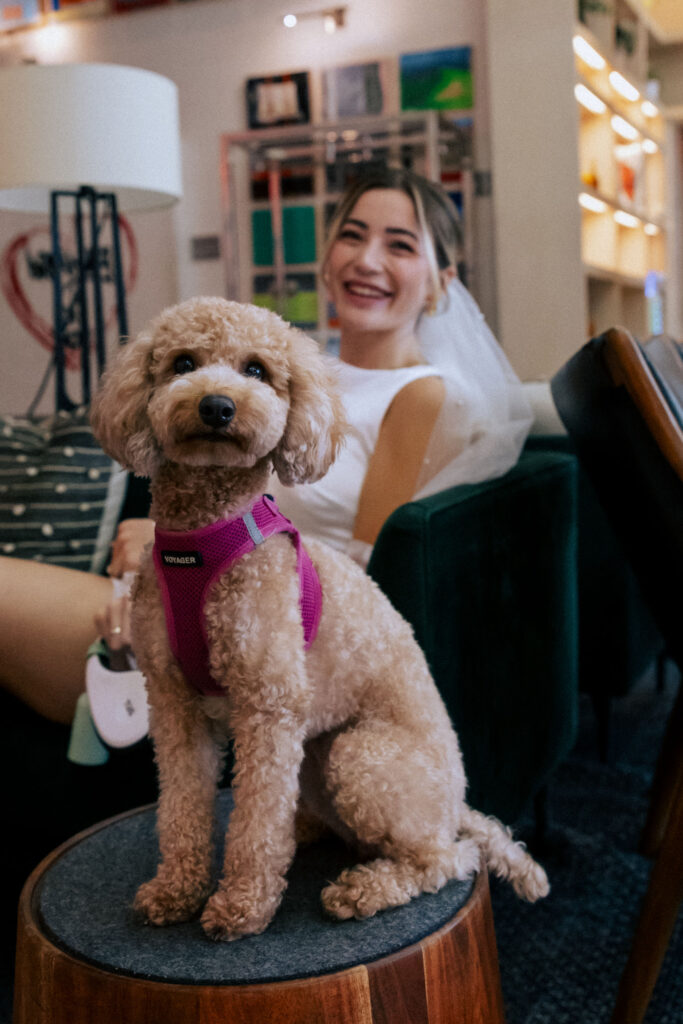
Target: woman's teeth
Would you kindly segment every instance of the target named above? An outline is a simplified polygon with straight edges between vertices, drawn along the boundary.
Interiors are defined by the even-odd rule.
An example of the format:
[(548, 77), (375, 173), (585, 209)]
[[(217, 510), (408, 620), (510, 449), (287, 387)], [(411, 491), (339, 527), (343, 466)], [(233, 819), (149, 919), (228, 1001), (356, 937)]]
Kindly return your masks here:
[(376, 288), (366, 286), (351, 284), (347, 284), (347, 290), (353, 294), (364, 297), (386, 297), (388, 293)]

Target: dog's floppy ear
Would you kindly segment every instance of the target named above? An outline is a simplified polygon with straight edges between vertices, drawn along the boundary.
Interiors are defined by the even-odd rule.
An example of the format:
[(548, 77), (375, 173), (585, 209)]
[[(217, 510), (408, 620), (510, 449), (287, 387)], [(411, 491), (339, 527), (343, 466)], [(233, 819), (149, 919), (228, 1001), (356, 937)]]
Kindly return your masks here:
[(159, 453), (147, 416), (147, 405), (151, 395), (152, 381), (149, 364), (152, 347), (152, 333), (143, 331), (136, 339), (119, 349), (103, 375), (100, 386), (93, 400), (91, 411), (91, 422), (95, 436), (104, 450), (123, 466), (140, 476), (152, 476), (158, 465)]
[(294, 328), (289, 328), (290, 407), (285, 432), (272, 456), (274, 469), (283, 484), (288, 485), (315, 481), (325, 474), (336, 457), (348, 428), (341, 399), (335, 383), (332, 367), (322, 354), (316, 342)]

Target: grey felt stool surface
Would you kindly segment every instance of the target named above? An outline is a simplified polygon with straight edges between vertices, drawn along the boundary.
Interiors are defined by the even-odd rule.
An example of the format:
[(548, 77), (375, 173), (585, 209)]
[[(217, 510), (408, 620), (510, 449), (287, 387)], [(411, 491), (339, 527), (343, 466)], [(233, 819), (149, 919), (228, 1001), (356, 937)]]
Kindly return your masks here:
[[(355, 853), (333, 838), (299, 849), (288, 877), (288, 886), (279, 911), (265, 933), (230, 943), (214, 943), (204, 935), (198, 920), (162, 928), (146, 926), (131, 909), (137, 886), (155, 875), (158, 858), (154, 806), (116, 819), (69, 846), (43, 875), (37, 887), (35, 904), (39, 921), (53, 942), (68, 953), (106, 970), (135, 977), (184, 984), (234, 985), (272, 982), (328, 974), (385, 957), (418, 942), (446, 924), (464, 906), (473, 890), (473, 881), (448, 883), (438, 894), (424, 894), (404, 907), (389, 910), (363, 921), (337, 921), (324, 915), (319, 892), (345, 868), (355, 864)], [(218, 798), (215, 873), (218, 879), (222, 842), (232, 806), (232, 796), (226, 789)]]

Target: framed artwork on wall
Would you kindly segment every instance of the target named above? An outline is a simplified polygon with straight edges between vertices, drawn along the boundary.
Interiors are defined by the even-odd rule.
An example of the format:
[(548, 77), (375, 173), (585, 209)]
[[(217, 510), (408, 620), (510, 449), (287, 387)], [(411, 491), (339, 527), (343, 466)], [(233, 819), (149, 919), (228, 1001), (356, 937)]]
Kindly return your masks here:
[(365, 115), (384, 115), (398, 111), (398, 74), (396, 61), (378, 60), (372, 62), (334, 67), (323, 71), (322, 79), (323, 91), (323, 118), (331, 121)]
[(429, 109), (444, 110), (471, 109), (473, 105), (473, 89), (471, 59), (471, 47), (453, 47), (444, 49), (404, 54), (399, 57), (401, 102), (401, 110), (425, 110)]
[(30, 24), (38, 20), (40, 13), (40, 7), (39, 0), (0, 0), (0, 31), (12, 29)]
[(310, 122), (310, 80), (308, 71), (287, 73), (247, 79), (246, 87), (247, 124), (250, 129), (293, 124), (305, 124)]

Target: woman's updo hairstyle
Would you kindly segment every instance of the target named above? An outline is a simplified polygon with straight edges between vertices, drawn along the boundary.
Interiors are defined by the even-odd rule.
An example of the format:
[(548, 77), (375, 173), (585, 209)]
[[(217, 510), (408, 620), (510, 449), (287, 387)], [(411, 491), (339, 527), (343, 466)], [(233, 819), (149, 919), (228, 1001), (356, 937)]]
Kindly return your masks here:
[(404, 168), (385, 167), (379, 169), (375, 168), (352, 184), (341, 197), (330, 225), (322, 262), (323, 272), (331, 249), (338, 237), (342, 227), (351, 214), (360, 197), (370, 190), (385, 189), (401, 191), (411, 199), (415, 212), (427, 258), (430, 265), (434, 295), (438, 296), (441, 291), (440, 271), (457, 267), (462, 245), (462, 234), (457, 209), (445, 191), (437, 184)]

